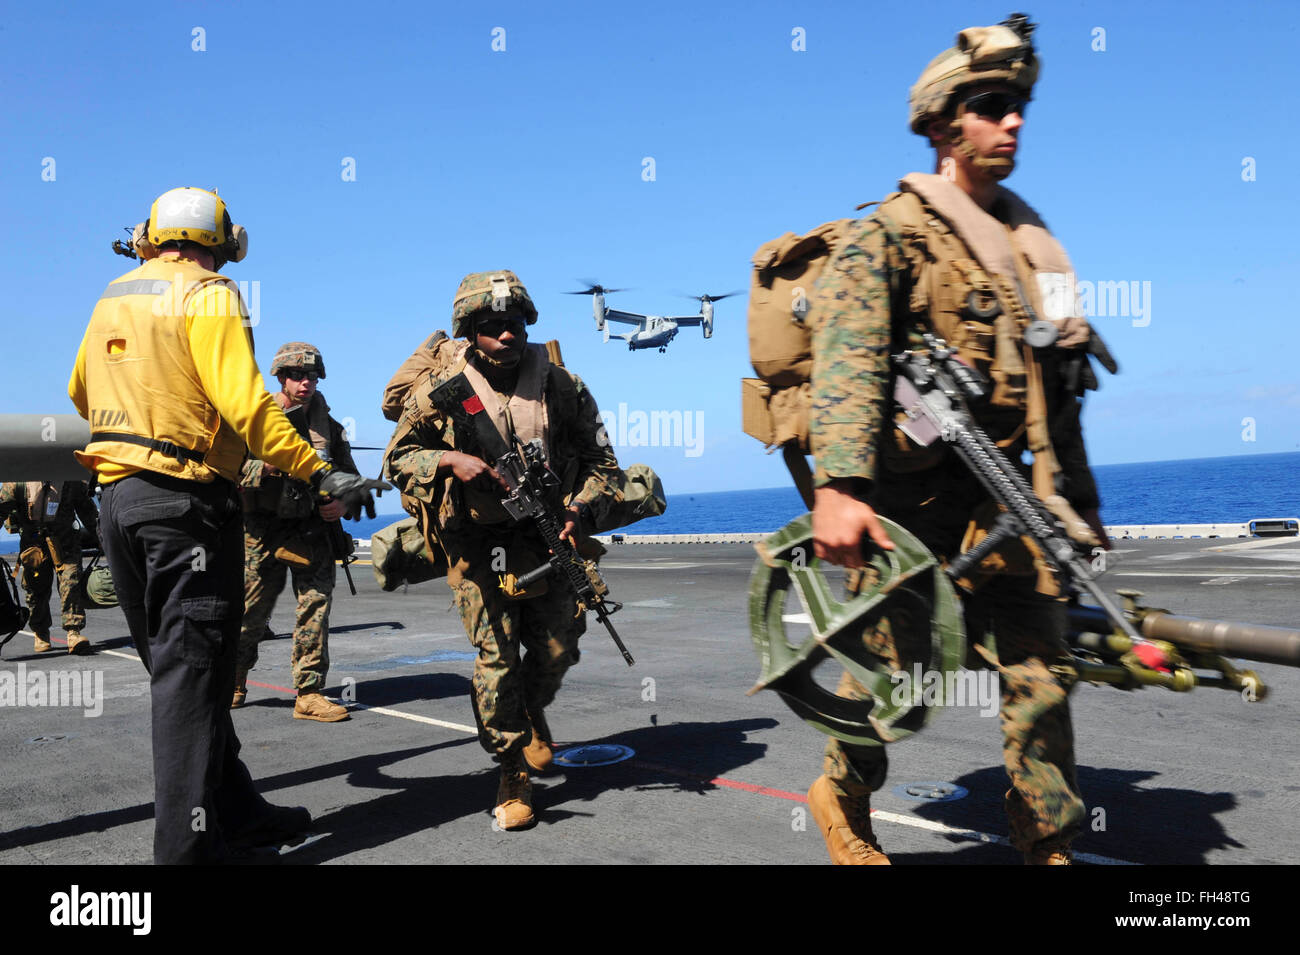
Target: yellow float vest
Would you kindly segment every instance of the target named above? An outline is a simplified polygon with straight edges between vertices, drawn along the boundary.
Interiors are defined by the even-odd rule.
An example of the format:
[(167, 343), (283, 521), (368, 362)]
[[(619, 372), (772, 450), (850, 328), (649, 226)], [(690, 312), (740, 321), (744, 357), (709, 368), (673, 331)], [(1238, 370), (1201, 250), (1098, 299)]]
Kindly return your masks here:
[[(187, 316), (194, 296), (204, 287), (218, 284), (230, 288), (230, 296), (208, 297), (205, 302), (226, 302), (229, 309), (242, 309), (236, 287), (222, 276), (185, 259), (153, 259), (110, 284), (94, 308), (85, 340), (85, 374), (91, 441), (76, 457), (87, 469), (96, 470), (96, 459), (117, 465), (119, 471), (149, 470), (187, 480), (210, 482), (218, 475), (237, 482), (246, 450), (244, 439), (221, 417), (204, 390), (190, 350)], [(194, 315), (195, 320), (226, 317)]]

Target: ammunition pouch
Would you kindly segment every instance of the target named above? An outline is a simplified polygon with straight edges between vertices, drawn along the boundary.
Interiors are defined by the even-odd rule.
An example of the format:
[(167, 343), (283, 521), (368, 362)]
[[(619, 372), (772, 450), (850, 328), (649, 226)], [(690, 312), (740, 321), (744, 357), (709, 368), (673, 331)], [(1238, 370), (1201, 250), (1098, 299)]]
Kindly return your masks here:
[(51, 569), (49, 565), (49, 555), (45, 554), (45, 547), (27, 547), (18, 556), (18, 564), (22, 569), (22, 576), (32, 589), (42, 589), (47, 583)]
[[(1038, 573), (1037, 548), (1029, 538), (1023, 537), (1008, 541), (985, 557), (971, 577), (963, 579), (960, 584), (972, 591), (995, 575), (1020, 576), (1032, 576)], [(999, 506), (991, 500), (987, 500), (977, 508), (968, 525), (960, 547), (960, 553), (965, 553), (984, 539), (992, 528), (1000, 512)]]
[(264, 470), (267, 466), (264, 462), (256, 461), (245, 465), (244, 474), (240, 487), (243, 509), (245, 513), (272, 514), (283, 520), (300, 520), (311, 516), (316, 510), (315, 496), (309, 485), (280, 474), (265, 475)]
[(766, 383), (760, 379), (744, 378), (742, 382), (742, 431), (762, 442), (771, 450), (793, 442), (803, 454), (809, 453), (809, 425), (811, 401), (811, 384), (807, 381), (791, 386), (779, 387)]

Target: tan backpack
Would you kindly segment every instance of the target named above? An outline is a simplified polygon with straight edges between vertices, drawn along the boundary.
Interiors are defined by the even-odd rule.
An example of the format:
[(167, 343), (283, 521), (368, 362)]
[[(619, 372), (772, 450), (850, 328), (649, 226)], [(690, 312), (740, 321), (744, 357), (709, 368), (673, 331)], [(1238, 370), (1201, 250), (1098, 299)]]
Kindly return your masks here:
[(812, 359), (810, 314), (814, 284), (856, 220), (848, 218), (827, 222), (800, 236), (789, 232), (762, 245), (751, 259), (754, 267), (748, 313), (751, 364), (760, 378), (742, 378), (742, 430), (772, 450), (780, 449), (787, 466), (808, 508), (812, 508), (812, 475), (804, 456), (809, 453), (809, 423)]

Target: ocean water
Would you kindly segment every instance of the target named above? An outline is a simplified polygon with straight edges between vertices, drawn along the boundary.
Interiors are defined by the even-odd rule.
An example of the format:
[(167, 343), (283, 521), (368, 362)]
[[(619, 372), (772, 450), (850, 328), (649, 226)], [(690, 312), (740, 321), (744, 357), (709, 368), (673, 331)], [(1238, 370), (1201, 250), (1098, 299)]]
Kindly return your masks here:
[[(1261, 518), (1300, 517), (1300, 453), (1274, 454), (1096, 466), (1094, 470), (1102, 500), (1102, 519), (1108, 524), (1197, 523), (1239, 523)], [(668, 507), (663, 516), (645, 520), (621, 531), (630, 534), (735, 533), (774, 531), (806, 510), (793, 486), (778, 488), (667, 495)], [(355, 528), (355, 536), (364, 537), (403, 515), (385, 515), (373, 521), (361, 521)]]
[[(1094, 468), (1103, 503), (1101, 516), (1106, 524), (1244, 522), (1259, 518), (1300, 517), (1300, 452), (1100, 466)], [(727, 533), (771, 532), (803, 513), (805, 509), (796, 491), (792, 487), (685, 494), (667, 494), (668, 508), (663, 516), (645, 520), (622, 531), (632, 534)], [(364, 538), (405, 515), (398, 513), (344, 524), (355, 537)], [(0, 552), (12, 551), (17, 538), (0, 533)]]

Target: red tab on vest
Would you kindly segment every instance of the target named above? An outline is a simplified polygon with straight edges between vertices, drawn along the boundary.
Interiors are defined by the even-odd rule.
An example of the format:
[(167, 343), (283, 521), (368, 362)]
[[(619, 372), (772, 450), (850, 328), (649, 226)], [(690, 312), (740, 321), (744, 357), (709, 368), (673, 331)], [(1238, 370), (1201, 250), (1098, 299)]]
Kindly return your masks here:
[(484, 411), (484, 406), (478, 395), (473, 395), (464, 401), (462, 405), (465, 411), (470, 414), (476, 414)]

